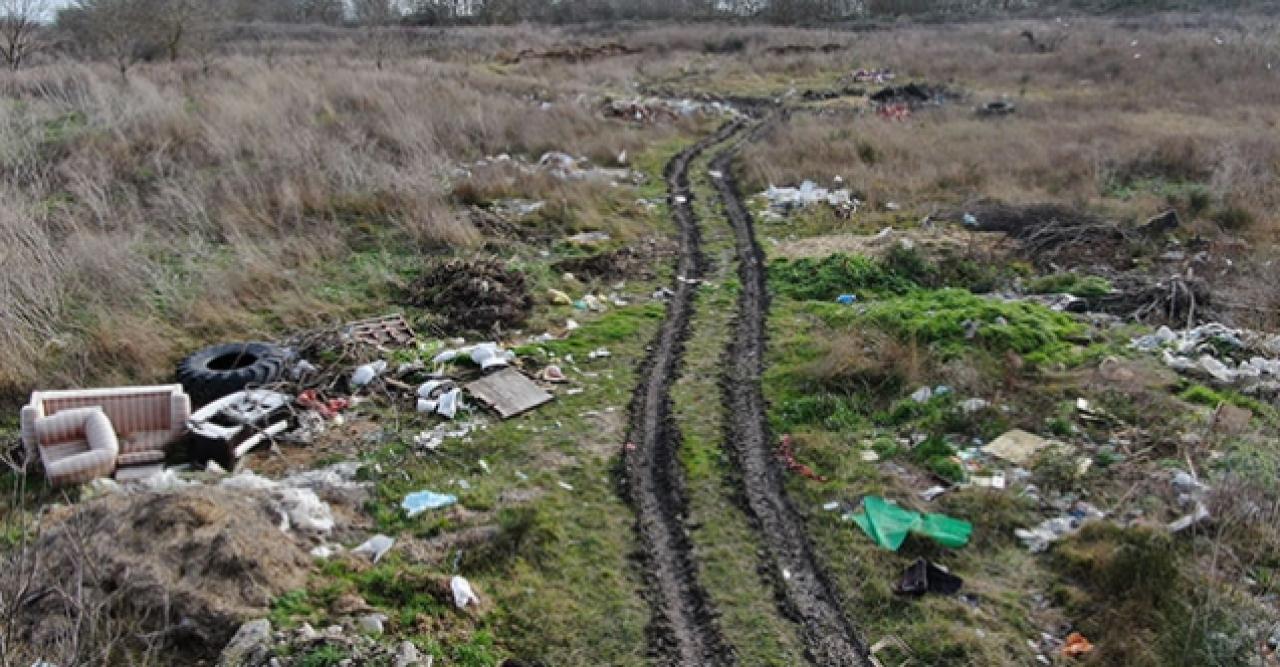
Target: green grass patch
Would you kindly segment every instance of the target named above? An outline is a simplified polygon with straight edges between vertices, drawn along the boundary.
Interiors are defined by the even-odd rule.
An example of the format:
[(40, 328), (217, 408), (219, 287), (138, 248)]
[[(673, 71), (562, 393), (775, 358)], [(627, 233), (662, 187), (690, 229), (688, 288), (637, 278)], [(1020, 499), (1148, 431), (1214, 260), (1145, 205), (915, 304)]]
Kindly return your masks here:
[(1027, 283), (1027, 292), (1034, 294), (1069, 294), (1080, 297), (1098, 297), (1108, 294), (1113, 290), (1110, 282), (1101, 276), (1087, 276), (1074, 273), (1060, 273), (1034, 278)]
[(963, 290), (943, 289), (931, 291), (921, 291), (869, 304), (860, 310), (824, 304), (810, 304), (808, 310), (833, 327), (871, 324), (897, 336), (927, 345), (943, 360), (960, 358), (977, 347), (996, 353), (1011, 351), (1022, 355), (1027, 361), (1038, 364), (1069, 361), (1075, 347), (1070, 341), (1084, 334), (1085, 328), (1066, 314), (1053, 311), (1039, 304), (984, 298)]

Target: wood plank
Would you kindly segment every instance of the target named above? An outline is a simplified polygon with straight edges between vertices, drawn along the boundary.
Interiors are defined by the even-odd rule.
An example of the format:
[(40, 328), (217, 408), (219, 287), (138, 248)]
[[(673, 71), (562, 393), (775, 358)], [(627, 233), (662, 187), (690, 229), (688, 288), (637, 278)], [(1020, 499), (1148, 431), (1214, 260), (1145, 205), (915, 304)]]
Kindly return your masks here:
[(552, 400), (553, 396), (538, 386), (531, 380), (516, 369), (509, 368), (484, 377), (465, 386), (466, 391), (482, 403), (494, 409), (504, 419), (520, 414)]

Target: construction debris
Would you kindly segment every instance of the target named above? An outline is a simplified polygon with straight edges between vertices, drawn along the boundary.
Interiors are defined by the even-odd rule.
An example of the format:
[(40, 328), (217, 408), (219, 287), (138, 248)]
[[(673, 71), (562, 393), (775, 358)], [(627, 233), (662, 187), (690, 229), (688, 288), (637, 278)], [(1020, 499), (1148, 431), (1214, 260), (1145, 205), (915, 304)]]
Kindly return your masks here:
[(343, 333), (349, 340), (380, 348), (389, 346), (404, 347), (413, 344), (417, 336), (402, 314), (397, 313), (392, 315), (356, 321), (347, 324), (344, 328)]

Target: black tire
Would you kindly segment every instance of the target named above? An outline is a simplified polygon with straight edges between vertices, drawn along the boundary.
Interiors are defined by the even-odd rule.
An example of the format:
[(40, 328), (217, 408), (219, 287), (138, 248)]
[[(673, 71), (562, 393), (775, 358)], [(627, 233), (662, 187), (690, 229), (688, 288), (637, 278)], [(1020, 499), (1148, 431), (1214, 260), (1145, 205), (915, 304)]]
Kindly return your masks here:
[(281, 347), (267, 343), (251, 342), (222, 344), (200, 350), (182, 360), (177, 367), (176, 376), (195, 405), (203, 405), (247, 387), (267, 384), (280, 380), (286, 365), (286, 351)]

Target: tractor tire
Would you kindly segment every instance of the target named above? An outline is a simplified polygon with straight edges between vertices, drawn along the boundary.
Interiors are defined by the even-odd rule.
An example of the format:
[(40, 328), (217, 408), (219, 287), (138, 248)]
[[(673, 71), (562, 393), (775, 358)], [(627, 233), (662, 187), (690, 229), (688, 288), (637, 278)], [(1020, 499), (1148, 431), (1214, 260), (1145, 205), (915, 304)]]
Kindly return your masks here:
[(283, 376), (287, 361), (287, 352), (281, 347), (269, 343), (249, 342), (221, 344), (200, 350), (182, 360), (177, 367), (176, 377), (195, 405), (203, 405), (251, 386), (260, 386), (276, 382)]

